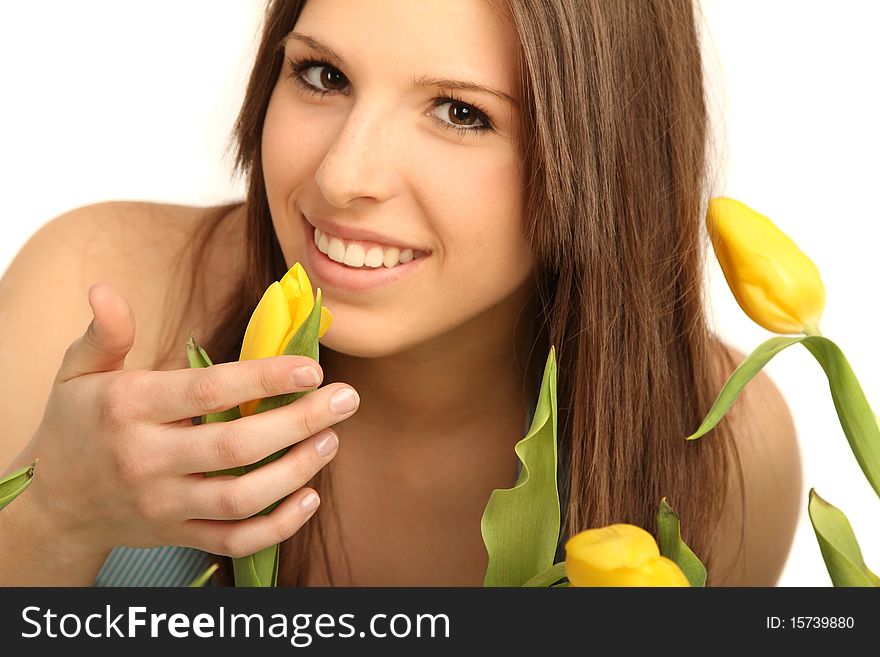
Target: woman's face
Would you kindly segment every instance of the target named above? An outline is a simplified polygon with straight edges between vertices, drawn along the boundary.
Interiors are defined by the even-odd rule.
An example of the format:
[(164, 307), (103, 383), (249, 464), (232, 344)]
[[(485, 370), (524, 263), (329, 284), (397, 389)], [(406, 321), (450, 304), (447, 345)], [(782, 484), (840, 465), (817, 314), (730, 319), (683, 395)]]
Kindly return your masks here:
[(509, 299), (530, 278), (534, 260), (523, 234), (523, 174), (517, 152), (516, 32), (484, 0), (309, 0), (285, 45), (285, 62), (269, 103), (262, 138), (263, 169), (273, 223), (288, 266), (300, 260), (334, 315), (334, 325), (321, 342), (338, 352), (364, 357), (391, 355), (445, 334)]

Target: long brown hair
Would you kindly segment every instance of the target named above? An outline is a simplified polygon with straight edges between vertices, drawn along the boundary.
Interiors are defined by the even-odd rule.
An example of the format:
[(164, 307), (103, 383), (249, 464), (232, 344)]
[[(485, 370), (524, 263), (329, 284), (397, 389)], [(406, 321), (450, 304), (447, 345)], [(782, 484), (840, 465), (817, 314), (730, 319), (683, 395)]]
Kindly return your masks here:
[[(526, 182), (525, 234), (537, 259), (537, 339), (530, 359), (545, 360), (550, 343), (557, 348), (560, 475), (563, 538), (590, 527), (625, 521), (656, 532), (655, 513), (665, 495), (681, 517), (684, 538), (704, 559), (712, 554), (714, 535), (733, 473), (742, 481), (741, 467), (728, 424), (722, 421), (711, 439), (688, 443), (683, 439), (700, 424), (733, 362), (707, 327), (702, 264), (708, 242), (701, 222), (712, 181), (709, 131), (698, 31), (698, 8), (689, 0), (555, 0), (551, 2), (508, 0), (506, 14), (517, 32), (520, 44), (521, 148)], [(237, 360), (247, 319), (267, 286), (287, 270), (270, 218), (261, 163), (261, 134), (268, 103), (283, 60), (281, 45), (298, 18), (305, 0), (271, 0), (267, 9), (260, 46), (234, 133), (237, 170), (247, 176), (245, 274), (226, 307), (215, 312), (216, 330), (201, 341), (217, 362)], [(308, 547), (316, 539), (326, 552), (320, 523), (311, 522), (282, 547), (287, 582), (303, 584), (308, 567)], [(216, 226), (234, 212), (227, 206), (206, 222), (191, 264), (197, 272)], [(328, 499), (324, 470), (311, 483)], [(711, 580), (721, 576), (707, 558)], [(180, 349), (181, 324), (173, 348)]]

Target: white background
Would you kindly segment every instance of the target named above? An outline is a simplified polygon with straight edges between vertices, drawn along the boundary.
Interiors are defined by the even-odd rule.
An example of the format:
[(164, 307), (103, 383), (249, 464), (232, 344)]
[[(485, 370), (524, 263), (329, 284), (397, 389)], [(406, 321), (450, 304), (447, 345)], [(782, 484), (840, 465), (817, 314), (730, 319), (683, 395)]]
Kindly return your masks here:
[[(242, 197), (242, 182), (231, 180), (229, 159), (223, 156), (252, 60), (263, 2), (252, 0), (155, 0), (149, 3), (121, 3), (108, 0), (46, 1), (38, 3), (4, 2), (0, 4), (0, 183), (3, 205), (0, 229), (0, 270), (4, 269), (30, 235), (50, 218), (78, 206), (110, 199), (136, 199), (206, 206)], [(875, 407), (880, 406), (880, 358), (873, 342), (880, 319), (877, 248), (880, 237), (880, 213), (875, 200), (880, 176), (877, 81), (879, 4), (862, 0), (828, 2), (816, 0), (703, 0), (708, 41), (704, 46), (718, 126), (724, 145), (724, 182), (715, 195), (732, 195), (772, 218), (817, 263), (826, 285), (828, 301), (821, 329), (843, 348)], [(829, 581), (805, 510), (809, 486), (846, 512), (856, 531), (868, 565), (880, 570), (880, 503), (862, 475), (841, 432), (822, 371), (806, 350), (797, 346), (776, 357), (767, 370), (788, 401), (797, 426), (804, 462), (803, 510), (796, 540), (779, 585), (827, 585)], [(726, 341), (747, 353), (771, 335), (754, 324), (738, 309), (711, 254), (708, 275), (713, 325)]]

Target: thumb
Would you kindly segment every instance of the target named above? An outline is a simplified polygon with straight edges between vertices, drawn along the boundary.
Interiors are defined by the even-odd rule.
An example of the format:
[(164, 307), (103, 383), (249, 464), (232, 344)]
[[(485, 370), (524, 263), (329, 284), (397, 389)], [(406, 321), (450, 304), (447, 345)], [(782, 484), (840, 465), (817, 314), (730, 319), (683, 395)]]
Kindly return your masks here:
[(63, 382), (82, 375), (123, 369), (125, 358), (133, 345), (135, 337), (135, 320), (133, 311), (127, 301), (108, 283), (96, 283), (89, 288), (88, 299), (93, 312), (93, 318), (83, 335), (72, 343), (65, 354), (63, 361), (56, 378), (56, 382)]

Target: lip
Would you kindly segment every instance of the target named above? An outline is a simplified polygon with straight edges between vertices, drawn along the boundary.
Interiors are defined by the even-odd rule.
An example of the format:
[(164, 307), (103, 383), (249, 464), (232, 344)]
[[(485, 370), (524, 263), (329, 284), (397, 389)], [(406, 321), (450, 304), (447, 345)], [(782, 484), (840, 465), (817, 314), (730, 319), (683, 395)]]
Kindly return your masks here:
[[(306, 242), (306, 257), (309, 275), (317, 287), (354, 292), (362, 292), (398, 282), (416, 269), (428, 256), (416, 258), (405, 264), (399, 264), (392, 268), (381, 267), (373, 269), (354, 269), (333, 261), (326, 255), (319, 251), (314, 241), (314, 226), (303, 217), (302, 223)], [(328, 232), (332, 232), (328, 225)], [(366, 233), (361, 231), (361, 235)]]

